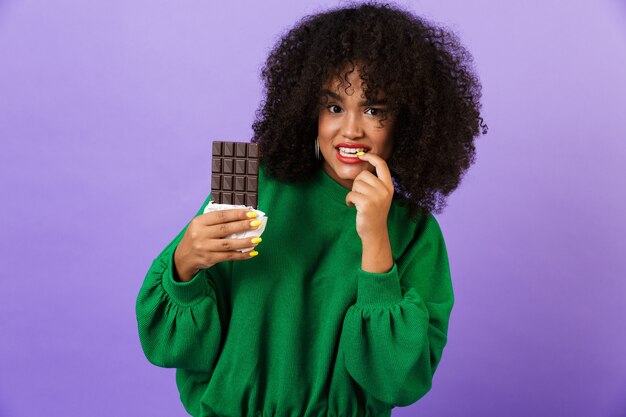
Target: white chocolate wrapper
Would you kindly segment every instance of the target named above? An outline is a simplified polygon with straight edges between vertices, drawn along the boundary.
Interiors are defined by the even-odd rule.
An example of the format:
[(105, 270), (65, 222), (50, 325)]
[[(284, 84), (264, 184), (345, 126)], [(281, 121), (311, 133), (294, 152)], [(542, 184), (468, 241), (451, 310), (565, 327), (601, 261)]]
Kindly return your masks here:
[[(211, 200), (205, 208), (203, 213), (205, 213), (222, 210), (233, 209), (247, 209), (256, 213), (257, 213), (257, 217), (249, 221), (259, 220), (263, 223), (256, 229), (232, 234), (225, 237), (226, 238), (245, 238), (260, 237), (266, 226), (268, 218), (265, 213), (257, 209), (255, 209), (249, 206), (241, 205), (217, 204), (212, 201)], [(242, 253), (250, 251), (254, 248), (250, 247), (251, 248), (239, 249)]]

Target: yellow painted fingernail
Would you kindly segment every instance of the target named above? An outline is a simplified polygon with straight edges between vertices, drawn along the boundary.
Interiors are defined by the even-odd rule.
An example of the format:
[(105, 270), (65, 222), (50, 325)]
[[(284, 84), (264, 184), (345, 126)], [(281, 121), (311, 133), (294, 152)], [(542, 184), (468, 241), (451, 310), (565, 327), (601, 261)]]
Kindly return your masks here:
[(259, 220), (253, 220), (255, 221), (251, 221), (250, 224), (252, 227), (256, 227), (260, 225), (261, 225), (262, 222)]
[(251, 243), (256, 244), (261, 242), (263, 240), (259, 237), (256, 237), (251, 240)]
[(251, 212), (247, 212), (246, 215), (249, 218), (253, 218), (257, 217), (257, 213), (255, 212), (249, 211)]
[(356, 153), (357, 156), (361, 156), (365, 155), (365, 152), (360, 151)]
[(250, 257), (254, 257), (258, 255), (258, 251), (251, 251), (250, 253)]

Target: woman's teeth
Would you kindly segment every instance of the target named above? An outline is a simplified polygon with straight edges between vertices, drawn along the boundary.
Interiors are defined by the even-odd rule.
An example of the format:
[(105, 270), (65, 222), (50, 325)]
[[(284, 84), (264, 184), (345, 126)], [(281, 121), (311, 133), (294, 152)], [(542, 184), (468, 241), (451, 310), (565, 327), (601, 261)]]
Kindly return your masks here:
[(338, 149), (341, 156), (357, 158), (356, 153), (359, 152), (366, 152), (369, 150), (365, 148), (349, 148), (339, 147)]

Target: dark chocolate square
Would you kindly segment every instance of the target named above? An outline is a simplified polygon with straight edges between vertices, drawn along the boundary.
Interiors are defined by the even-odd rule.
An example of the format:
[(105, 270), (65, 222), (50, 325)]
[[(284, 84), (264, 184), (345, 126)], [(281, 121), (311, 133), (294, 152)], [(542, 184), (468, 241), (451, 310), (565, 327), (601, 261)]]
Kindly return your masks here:
[(239, 158), (245, 158), (247, 155), (247, 151), (246, 153), (247, 148), (247, 144), (245, 143), (236, 143), (236, 152), (235, 156)]
[[(222, 185), (221, 189), (227, 191), (232, 191), (233, 189), (233, 177), (228, 175), (224, 175), (226, 176), (223, 176)], [(216, 190), (221, 188), (213, 188), (216, 189)]]
[(220, 158), (213, 158), (212, 165), (212, 172), (217, 173), (221, 173), (222, 171), (221, 172), (222, 159)]
[(235, 193), (234, 196), (234, 203), (232, 204), (239, 205), (245, 205), (245, 194), (243, 193)]
[(235, 174), (239, 174), (242, 175), (246, 174), (246, 160), (240, 159), (235, 159)]
[(251, 192), (257, 192), (258, 177), (254, 176), (247, 176), (246, 179), (247, 180), (246, 191)]
[(234, 142), (222, 142), (223, 144), (223, 156), (226, 157), (230, 157), (234, 156)]
[(212, 147), (212, 153), (214, 157), (221, 156), (222, 154), (222, 142), (213, 142)]
[(232, 174), (234, 171), (233, 165), (233, 161), (234, 160), (225, 158), (222, 160), (223, 172), (226, 174)]
[(222, 178), (223, 177), (217, 174), (212, 174), (212, 181), (211, 185), (212, 189), (213, 189), (217, 190), (222, 188), (221, 182)]

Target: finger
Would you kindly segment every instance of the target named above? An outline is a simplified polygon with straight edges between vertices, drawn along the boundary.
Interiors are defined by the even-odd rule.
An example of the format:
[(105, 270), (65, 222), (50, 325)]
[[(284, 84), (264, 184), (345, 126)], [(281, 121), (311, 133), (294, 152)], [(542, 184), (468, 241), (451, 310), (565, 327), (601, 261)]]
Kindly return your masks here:
[(241, 252), (237, 250), (221, 252), (214, 252), (214, 259), (213, 263), (218, 263), (226, 261), (237, 260), (243, 260), (250, 259), (258, 255), (258, 251), (254, 251), (256, 250), (245, 252)]
[(236, 233), (240, 233), (245, 231), (258, 229), (258, 227), (263, 223), (259, 220), (253, 219), (249, 219), (232, 222), (224, 223), (208, 226), (206, 232), (206, 236), (210, 238), (222, 238), (230, 235)]
[(366, 183), (370, 185), (375, 188), (380, 187), (386, 187), (382, 180), (372, 173), (368, 171), (364, 170), (359, 173), (355, 178), (353, 184), (359, 182)]
[[(363, 180), (358, 180), (358, 177), (353, 183), (352, 191), (368, 196), (373, 195), (377, 195), (384, 191), (384, 185), (381, 181), (376, 178), (377, 184), (374, 186), (367, 182)], [(383, 187), (381, 191), (379, 191), (379, 187)]]
[(346, 196), (346, 204), (349, 206), (357, 206), (358, 211), (358, 207), (363, 205), (366, 201), (367, 197), (363, 194), (355, 191), (350, 191)]
[(221, 252), (244, 249), (257, 247), (256, 246), (263, 240), (259, 237), (250, 237), (246, 238), (237, 238), (239, 239), (232, 238), (210, 239), (207, 245), (207, 250), (211, 252)]
[(209, 226), (219, 224), (241, 220), (246, 219), (253, 219), (257, 217), (256, 213), (250, 210), (246, 209), (230, 209), (226, 210), (219, 210), (205, 213), (196, 217), (201, 224)]
[(379, 156), (370, 152), (363, 155), (358, 155), (357, 157), (364, 161), (368, 162), (375, 167), (377, 177), (382, 180), (385, 185), (389, 187), (393, 188), (393, 184), (391, 174), (386, 162)]

